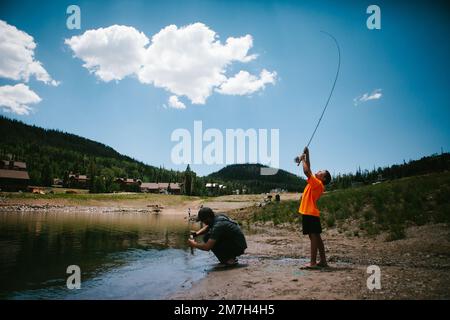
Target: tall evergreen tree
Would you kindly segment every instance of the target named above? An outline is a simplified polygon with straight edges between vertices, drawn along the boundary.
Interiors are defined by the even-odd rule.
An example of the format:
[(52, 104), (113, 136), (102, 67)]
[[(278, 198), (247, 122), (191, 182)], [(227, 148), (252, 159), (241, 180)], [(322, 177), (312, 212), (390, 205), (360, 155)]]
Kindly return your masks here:
[(192, 172), (190, 168), (190, 165), (188, 164), (186, 169), (184, 173), (184, 193), (187, 195), (192, 195), (193, 191), (193, 179)]
[(53, 174), (50, 162), (47, 160), (46, 160), (42, 168), (41, 181), (42, 185), (49, 187), (53, 184)]

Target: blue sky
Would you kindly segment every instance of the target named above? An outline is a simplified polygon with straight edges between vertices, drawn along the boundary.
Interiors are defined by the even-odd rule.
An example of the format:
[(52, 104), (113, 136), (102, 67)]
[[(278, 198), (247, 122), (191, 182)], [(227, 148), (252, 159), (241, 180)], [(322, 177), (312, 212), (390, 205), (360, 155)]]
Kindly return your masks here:
[[(365, 1), (338, 2), (334, 1), (112, 1), (48, 1), (38, 4), (34, 1), (1, 1), (0, 19), (33, 37), (36, 44), (34, 55), (53, 79), (60, 82), (57, 87), (31, 77), (28, 81), (18, 81), (6, 77), (0, 78), (0, 86), (24, 83), (40, 97), (41, 101), (31, 106), (33, 111), (25, 116), (2, 110), (2, 115), (47, 128), (58, 129), (83, 136), (111, 146), (120, 152), (152, 165), (184, 170), (185, 165), (173, 165), (170, 155), (175, 143), (170, 141), (170, 134), (179, 127), (192, 131), (194, 120), (202, 120), (204, 128), (216, 128), (224, 132), (228, 128), (280, 129), (280, 168), (300, 174), (293, 160), (308, 141), (328, 96), (337, 67), (337, 53), (333, 42), (319, 30), (327, 30), (339, 40), (342, 55), (340, 76), (326, 114), (310, 147), (313, 170), (325, 168), (334, 173), (355, 171), (358, 166), (369, 169), (401, 162), (449, 149), (450, 133), (448, 122), (450, 118), (449, 61), (450, 51), (448, 10), (437, 4), (428, 7), (426, 1), (416, 3), (377, 1), (381, 9), (381, 30), (369, 30), (366, 26), (366, 8), (373, 3)], [(150, 38), (171, 24), (179, 28), (198, 22), (217, 33), (222, 44), (230, 37), (238, 38), (250, 34), (254, 43), (247, 53), (259, 55), (249, 62), (236, 61), (227, 66), (226, 75), (229, 79), (242, 70), (258, 77), (263, 69), (276, 73), (276, 79), (255, 92), (245, 95), (220, 94), (213, 91), (203, 104), (193, 104), (191, 99), (181, 94), (176, 94), (187, 108), (177, 109), (167, 107), (172, 91), (140, 82), (134, 74), (107, 83), (88, 70), (64, 40), (88, 31), (118, 25), (131, 26)], [(66, 29), (66, 7), (76, 3), (81, 9), (81, 30)], [(224, 165), (203, 165), (191, 166), (202, 176), (219, 169)], [(354, 98), (381, 90), (381, 98), (354, 104)]]

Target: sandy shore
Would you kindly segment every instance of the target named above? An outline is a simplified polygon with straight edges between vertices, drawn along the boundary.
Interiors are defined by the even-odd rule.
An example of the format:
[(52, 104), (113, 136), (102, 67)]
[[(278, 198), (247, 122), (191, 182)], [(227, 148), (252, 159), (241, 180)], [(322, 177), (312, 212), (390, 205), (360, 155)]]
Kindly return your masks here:
[[(309, 255), (309, 241), (306, 236), (301, 236), (296, 228), (288, 225), (273, 227), (268, 224), (254, 227), (251, 231), (257, 233), (247, 235), (249, 249), (240, 259), (241, 266), (233, 269), (210, 271), (206, 278), (194, 284), (192, 288), (178, 292), (170, 299), (348, 299), (450, 299), (450, 232), (447, 225), (431, 225), (408, 228), (406, 239), (389, 242), (385, 242), (385, 235), (381, 235), (376, 238), (345, 237), (334, 229), (325, 231), (323, 235), (331, 268), (319, 270), (304, 270), (300, 268), (306, 262)], [(370, 291), (367, 287), (367, 269), (368, 265), (378, 265), (381, 270), (381, 290)]]
[[(210, 207), (217, 212), (227, 212), (233, 210), (256, 206), (263, 202), (265, 197), (264, 195), (233, 195), (207, 198), (178, 196), (172, 195), (132, 194), (115, 194), (85, 195), (79, 195), (66, 198), (42, 196), (38, 195), (21, 198), (12, 196), (7, 194), (0, 195), (0, 212), (21, 212), (44, 211), (67, 212), (86, 212), (90, 213), (95, 212), (107, 213), (124, 212), (157, 213), (169, 215), (187, 215), (188, 209), (191, 208), (191, 214), (195, 215), (201, 205)], [(299, 199), (300, 195), (297, 193), (282, 194), (283, 199)]]

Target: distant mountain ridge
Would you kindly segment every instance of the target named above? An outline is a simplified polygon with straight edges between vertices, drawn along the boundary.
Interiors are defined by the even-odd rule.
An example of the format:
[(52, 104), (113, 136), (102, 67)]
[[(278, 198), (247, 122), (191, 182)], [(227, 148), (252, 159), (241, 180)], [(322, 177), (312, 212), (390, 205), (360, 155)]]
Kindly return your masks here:
[(306, 184), (306, 180), (287, 171), (280, 169), (278, 171), (275, 175), (261, 175), (261, 168), (269, 168), (261, 164), (233, 164), (227, 166), (216, 172), (210, 174), (205, 178), (211, 181), (222, 181), (233, 182), (245, 185), (252, 191), (256, 193), (263, 192), (267, 192), (273, 189), (283, 189), (289, 191), (302, 191)]
[[(26, 162), (32, 185), (51, 185), (53, 178), (63, 179), (71, 172), (77, 174), (84, 174), (101, 177), (98, 181), (98, 192), (107, 192), (116, 191), (111, 188), (114, 178), (121, 177), (140, 179), (144, 182), (183, 182), (185, 178), (185, 172), (170, 170), (145, 164), (128, 156), (121, 154), (112, 148), (104, 144), (72, 134), (50, 129), (45, 129), (19, 121), (0, 116), (0, 160), (12, 155), (13, 160), (22, 160)], [(204, 177), (199, 177), (192, 172), (191, 182), (194, 195), (200, 195), (211, 194), (205, 185), (209, 182), (219, 182), (228, 187), (218, 193), (230, 193), (234, 190), (245, 190), (252, 193), (268, 192), (273, 189), (282, 189), (290, 191), (302, 191), (307, 182), (301, 177), (281, 169), (274, 175), (260, 175), (261, 168), (266, 167), (260, 164), (232, 164)], [(383, 180), (391, 180), (411, 176), (448, 171), (450, 167), (450, 154), (442, 152), (415, 160), (369, 171), (359, 169), (356, 173), (340, 174), (334, 177), (331, 185), (327, 186), (328, 190), (345, 188), (363, 184), (368, 184)]]

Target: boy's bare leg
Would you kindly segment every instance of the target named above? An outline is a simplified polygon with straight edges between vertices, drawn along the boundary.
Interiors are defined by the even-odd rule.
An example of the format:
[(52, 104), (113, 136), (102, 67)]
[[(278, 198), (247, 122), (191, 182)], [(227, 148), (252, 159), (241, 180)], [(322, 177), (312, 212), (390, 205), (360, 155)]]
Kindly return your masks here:
[(317, 258), (318, 244), (317, 235), (315, 234), (309, 234), (309, 236), (311, 243), (311, 255), (310, 266), (312, 267), (317, 265)]
[(318, 264), (320, 266), (324, 267), (328, 266), (327, 263), (325, 254), (325, 250), (323, 241), (320, 235), (321, 234), (317, 234), (318, 248), (320, 256), (320, 260)]

